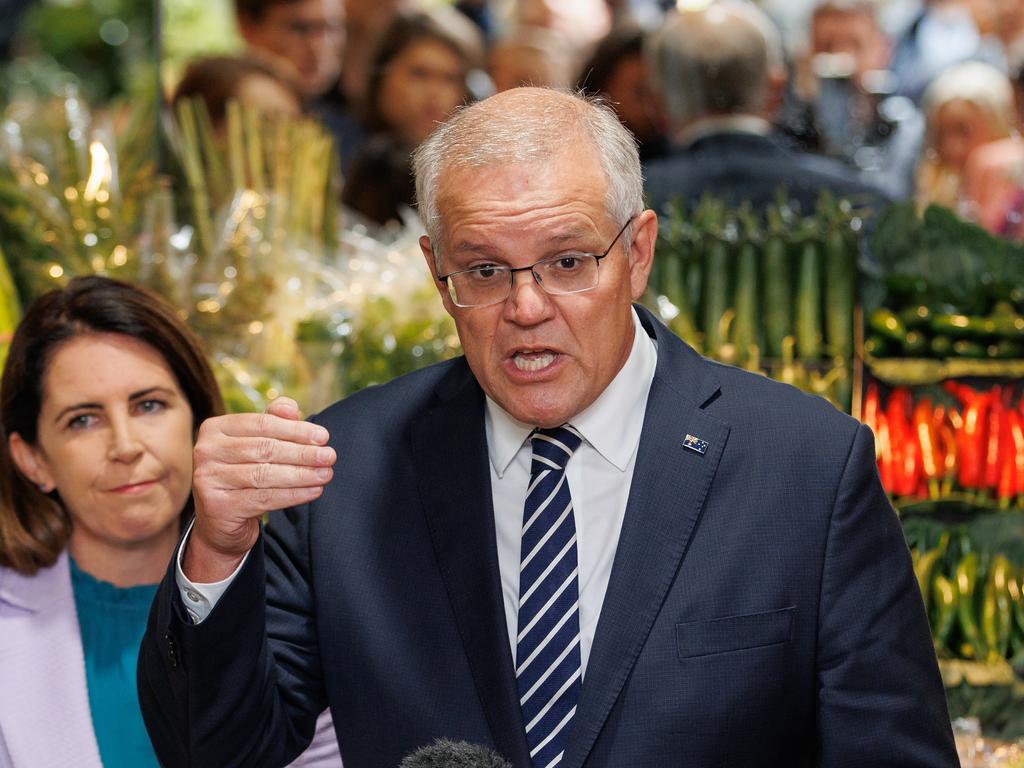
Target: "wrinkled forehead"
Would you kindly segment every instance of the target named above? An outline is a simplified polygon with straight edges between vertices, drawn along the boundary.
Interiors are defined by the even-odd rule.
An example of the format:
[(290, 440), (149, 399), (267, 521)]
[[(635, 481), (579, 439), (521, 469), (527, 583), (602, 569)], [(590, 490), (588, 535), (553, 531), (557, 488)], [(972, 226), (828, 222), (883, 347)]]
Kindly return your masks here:
[(536, 209), (556, 209), (564, 205), (589, 207), (598, 215), (607, 212), (608, 178), (598, 155), (591, 147), (571, 143), (566, 146), (525, 159), (499, 159), (471, 164), (457, 163), (441, 168), (436, 185), (436, 210), (440, 233), (445, 233), (468, 213), (484, 213), (490, 211), (503, 214), (524, 213)]

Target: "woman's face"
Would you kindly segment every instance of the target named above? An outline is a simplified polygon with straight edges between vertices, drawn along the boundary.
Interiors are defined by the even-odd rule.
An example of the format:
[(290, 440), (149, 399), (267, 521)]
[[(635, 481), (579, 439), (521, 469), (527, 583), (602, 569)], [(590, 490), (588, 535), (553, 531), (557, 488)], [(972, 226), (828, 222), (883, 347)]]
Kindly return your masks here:
[(454, 51), (442, 43), (429, 39), (422, 39), (411, 43), (391, 61), (381, 80), (378, 110), (398, 141), (415, 147), (429, 136), (438, 123), (445, 121), (451, 113), (465, 99), (465, 83), (462, 61)]
[(46, 491), (56, 490), (72, 520), (71, 553), (134, 549), (177, 538), (179, 516), (190, 494), (192, 464), (193, 420), (192, 409), (160, 352), (137, 339), (119, 334), (90, 334), (73, 338), (58, 348), (44, 375), (42, 405), (38, 420), (36, 445), (11, 451), (22, 472)]
[(962, 169), (973, 150), (994, 138), (980, 108), (972, 102), (961, 100), (953, 100), (942, 105), (936, 114), (935, 139), (935, 149), (942, 165), (958, 170)]

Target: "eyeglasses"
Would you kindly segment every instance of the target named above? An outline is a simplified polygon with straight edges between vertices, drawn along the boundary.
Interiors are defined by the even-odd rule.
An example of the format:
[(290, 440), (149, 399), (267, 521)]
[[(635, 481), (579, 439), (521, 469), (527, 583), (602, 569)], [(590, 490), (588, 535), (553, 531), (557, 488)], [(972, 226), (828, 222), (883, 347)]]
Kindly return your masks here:
[(462, 308), (488, 306), (504, 302), (511, 294), (517, 272), (530, 271), (538, 285), (549, 295), (562, 295), (586, 292), (597, 287), (599, 282), (599, 262), (608, 255), (635, 217), (630, 217), (603, 253), (599, 254), (569, 252), (541, 260), (529, 266), (514, 268), (490, 264), (437, 276), (438, 280), (446, 283), (452, 302)]

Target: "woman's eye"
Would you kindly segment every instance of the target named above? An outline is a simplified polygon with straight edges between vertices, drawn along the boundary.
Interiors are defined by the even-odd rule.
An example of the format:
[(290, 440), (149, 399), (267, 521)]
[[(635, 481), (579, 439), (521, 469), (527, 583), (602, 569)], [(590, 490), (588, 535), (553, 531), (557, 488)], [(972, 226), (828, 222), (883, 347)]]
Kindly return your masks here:
[(164, 409), (167, 405), (162, 400), (148, 400), (140, 401), (137, 407), (138, 411), (144, 414), (146, 414), (158, 412)]
[(70, 418), (67, 423), (67, 428), (74, 430), (84, 429), (95, 423), (96, 417), (91, 414), (80, 414)]

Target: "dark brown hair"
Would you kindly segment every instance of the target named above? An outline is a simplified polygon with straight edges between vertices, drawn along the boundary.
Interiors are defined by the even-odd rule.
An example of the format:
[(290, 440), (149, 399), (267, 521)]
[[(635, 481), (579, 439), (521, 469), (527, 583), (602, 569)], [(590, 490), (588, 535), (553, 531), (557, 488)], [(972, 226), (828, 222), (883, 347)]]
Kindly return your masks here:
[(228, 102), (238, 96), (239, 87), (247, 77), (262, 77), (271, 79), (294, 96), (297, 105), (302, 109), (304, 100), (296, 84), (273, 68), (257, 59), (250, 57), (211, 56), (195, 60), (189, 63), (171, 98), (171, 104), (176, 105), (182, 100), (188, 98), (198, 98), (204, 103), (213, 124), (218, 127), (225, 121)]
[[(201, 343), (167, 303), (148, 290), (103, 277), (83, 277), (72, 280), (65, 288), (46, 293), (29, 306), (14, 335), (0, 382), (0, 565), (27, 575), (54, 564), (68, 543), (72, 523), (56, 492), (44, 494), (15, 467), (7, 442), (14, 432), (29, 444), (36, 444), (38, 417), (42, 406), (44, 378), (53, 356), (62, 345), (79, 336), (104, 333), (121, 334), (146, 343), (162, 355), (192, 408), (194, 434), (204, 419), (224, 412), (221, 396)], [(182, 526), (190, 518), (193, 506), (191, 495), (182, 512)]]
[[(424, 40), (434, 41), (446, 46), (455, 53), (463, 64), (464, 74), (478, 66), (482, 59), (482, 45), (479, 34), (471, 22), (458, 12), (448, 8), (441, 7), (428, 11), (399, 13), (382, 34), (376, 47), (366, 89), (368, 95), (364, 119), (366, 126), (370, 132), (390, 132), (394, 126), (389, 126), (381, 111), (379, 97), (382, 90), (382, 82), (392, 61), (410, 46)], [(466, 96), (470, 92), (467, 85)]]
[(271, 8), (280, 5), (294, 5), (302, 0), (234, 0), (235, 11), (237, 16), (259, 21), (266, 13)]

